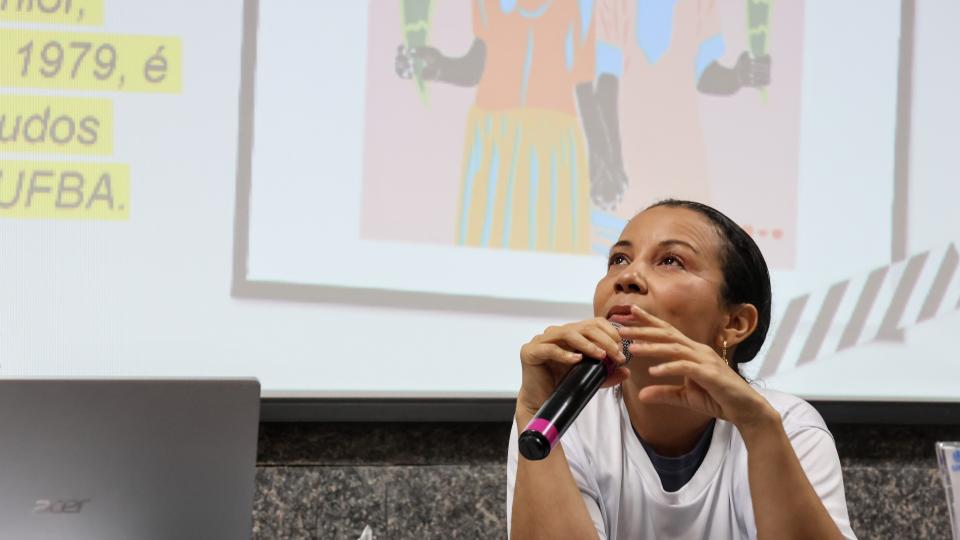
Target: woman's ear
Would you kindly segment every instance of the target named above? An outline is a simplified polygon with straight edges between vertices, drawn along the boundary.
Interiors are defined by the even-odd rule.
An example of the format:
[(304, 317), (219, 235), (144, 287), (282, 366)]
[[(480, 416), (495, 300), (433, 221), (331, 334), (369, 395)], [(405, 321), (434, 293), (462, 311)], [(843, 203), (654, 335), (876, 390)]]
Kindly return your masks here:
[(754, 305), (748, 303), (744, 303), (732, 307), (729, 311), (725, 326), (721, 330), (720, 340), (725, 341), (728, 348), (733, 347), (745, 340), (750, 336), (757, 327), (758, 319), (758, 311)]

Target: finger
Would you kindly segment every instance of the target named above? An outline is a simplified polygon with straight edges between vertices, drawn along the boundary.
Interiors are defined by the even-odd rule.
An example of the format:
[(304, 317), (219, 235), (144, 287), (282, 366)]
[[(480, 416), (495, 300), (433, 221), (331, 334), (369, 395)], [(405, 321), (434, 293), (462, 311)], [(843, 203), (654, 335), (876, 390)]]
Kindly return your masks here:
[(653, 385), (645, 387), (639, 392), (638, 397), (641, 402), (652, 404), (660, 404), (678, 406), (686, 405), (686, 400), (684, 396), (684, 385)]
[(642, 308), (636, 305), (631, 305), (631, 314), (641, 320), (641, 321), (656, 327), (667, 328), (674, 328), (669, 323), (651, 314)]
[(633, 355), (639, 357), (652, 357), (669, 359), (670, 361), (679, 360), (690, 361), (696, 363), (703, 363), (705, 360), (696, 355), (690, 347), (682, 343), (672, 342), (659, 343), (655, 342), (638, 342), (634, 341), (628, 348), (629, 352)]
[[(718, 362), (721, 361), (714, 350), (709, 346), (694, 340), (673, 327), (665, 328), (643, 327), (625, 327), (621, 332), (624, 338), (630, 340), (631, 344), (654, 343), (664, 344), (675, 343), (689, 349), (694, 356), (701, 352), (706, 353), (713, 352)], [(708, 353), (707, 358), (712, 357)]]
[(598, 316), (595, 320), (597, 324), (597, 327), (604, 331), (611, 339), (617, 342), (621, 340), (617, 327), (607, 319)]
[(722, 375), (723, 371), (717, 369), (717, 366), (702, 364), (687, 360), (678, 360), (649, 367), (649, 372), (652, 376), (659, 377), (688, 377), (688, 383), (694, 383), (708, 393), (722, 387)]
[(602, 360), (607, 356), (607, 352), (601, 347), (577, 331), (573, 330), (568, 330), (561, 338), (568, 348), (582, 353), (587, 356)]
[(626, 326), (618, 329), (620, 338), (635, 341), (642, 341), (661, 342), (678, 341), (678, 332), (674, 332), (673, 330), (659, 327), (639, 326)]
[(627, 360), (622, 351), (622, 343), (618, 335), (614, 332), (617, 337), (613, 338), (602, 329), (595, 327), (588, 327), (583, 330), (583, 334), (591, 340), (596, 345), (604, 349), (605, 355), (622, 363)]
[(534, 365), (540, 365), (551, 362), (569, 365), (575, 364), (582, 361), (583, 355), (577, 352), (567, 350), (554, 343), (543, 343), (529, 346), (528, 354), (528, 358), (535, 361), (527, 363)]
[(652, 375), (659, 376), (675, 376), (679, 375), (686, 376), (693, 378), (701, 374), (702, 368), (700, 364), (689, 360), (678, 360), (652, 366), (648, 369)]

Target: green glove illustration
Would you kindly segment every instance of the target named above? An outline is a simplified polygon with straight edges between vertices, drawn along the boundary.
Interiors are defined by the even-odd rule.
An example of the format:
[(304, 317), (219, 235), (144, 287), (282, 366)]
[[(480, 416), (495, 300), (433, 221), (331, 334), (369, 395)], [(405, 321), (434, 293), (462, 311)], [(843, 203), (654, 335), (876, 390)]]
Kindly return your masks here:
[[(433, 3), (432, 0), (401, 0), (402, 22), (402, 28), (404, 43), (407, 50), (424, 47), (428, 43)], [(423, 70), (426, 63), (422, 60), (416, 58), (413, 62), (413, 75), (419, 96), (425, 105), (429, 102), (428, 90), (423, 75)]]
[[(767, 54), (770, 34), (770, 23), (773, 0), (746, 0), (748, 46), (753, 59)], [(767, 93), (766, 86), (759, 89), (764, 102), (766, 101)]]

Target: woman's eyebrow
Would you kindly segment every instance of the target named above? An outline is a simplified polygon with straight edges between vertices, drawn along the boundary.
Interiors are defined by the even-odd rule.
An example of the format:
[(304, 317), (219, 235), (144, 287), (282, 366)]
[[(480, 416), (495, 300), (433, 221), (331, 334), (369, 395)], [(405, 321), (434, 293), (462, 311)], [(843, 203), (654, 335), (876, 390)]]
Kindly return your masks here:
[(696, 254), (700, 254), (699, 250), (698, 250), (691, 244), (685, 241), (676, 239), (669, 239), (660, 242), (659, 244), (661, 247), (671, 245), (678, 245), (685, 246)]
[(628, 240), (620, 240), (614, 244), (610, 247), (610, 251), (611, 253), (619, 247), (628, 248), (632, 247), (632, 243)]

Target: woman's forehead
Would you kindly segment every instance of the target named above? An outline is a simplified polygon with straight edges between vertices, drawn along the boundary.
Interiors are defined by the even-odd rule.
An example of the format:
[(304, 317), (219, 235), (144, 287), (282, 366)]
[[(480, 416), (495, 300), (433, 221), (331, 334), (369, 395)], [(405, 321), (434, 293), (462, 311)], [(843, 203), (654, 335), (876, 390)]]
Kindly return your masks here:
[(648, 209), (638, 214), (628, 222), (620, 236), (620, 240), (626, 240), (637, 247), (651, 244), (655, 245), (668, 240), (682, 240), (705, 250), (715, 249), (719, 242), (719, 234), (715, 227), (706, 217), (691, 209), (660, 206)]

